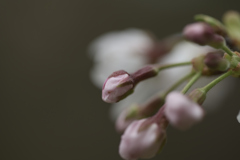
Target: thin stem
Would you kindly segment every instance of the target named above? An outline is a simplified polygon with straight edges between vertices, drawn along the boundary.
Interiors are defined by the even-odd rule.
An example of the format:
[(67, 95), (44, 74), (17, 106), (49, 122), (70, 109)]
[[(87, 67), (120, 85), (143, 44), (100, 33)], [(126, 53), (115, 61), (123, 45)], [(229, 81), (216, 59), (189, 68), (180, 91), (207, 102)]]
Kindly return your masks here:
[(191, 72), (179, 80), (168, 89), (163, 95), (164, 99), (166, 97), (168, 93), (169, 93), (178, 87), (178, 86), (191, 77), (195, 74), (195, 72)]
[(196, 72), (195, 74), (183, 89), (182, 92), (184, 94), (188, 91), (193, 84), (200, 78), (201, 74), (201, 72)]
[(223, 74), (208, 84), (204, 87), (202, 88), (206, 93), (211, 89), (217, 84), (224, 79), (232, 74), (232, 71), (231, 70)]
[(151, 98), (148, 102), (143, 105), (143, 107), (141, 107), (140, 112), (139, 112), (141, 116), (146, 117), (152, 116), (154, 114), (160, 109), (158, 108), (161, 108), (164, 103), (165, 99), (165, 98), (169, 92), (170, 92), (175, 89), (181, 84), (189, 78), (193, 76), (195, 73), (196, 72), (192, 72), (188, 74), (179, 80), (174, 84), (166, 91), (163, 93), (161, 93), (153, 98)]
[(223, 50), (228, 54), (231, 56), (235, 55), (234, 54), (226, 45), (224, 45), (220, 48)]
[(157, 71), (158, 69), (158, 72), (164, 69), (175, 67), (180, 66), (191, 65), (191, 62), (183, 62), (181, 63), (172, 64), (166, 65), (162, 65), (158, 66)]

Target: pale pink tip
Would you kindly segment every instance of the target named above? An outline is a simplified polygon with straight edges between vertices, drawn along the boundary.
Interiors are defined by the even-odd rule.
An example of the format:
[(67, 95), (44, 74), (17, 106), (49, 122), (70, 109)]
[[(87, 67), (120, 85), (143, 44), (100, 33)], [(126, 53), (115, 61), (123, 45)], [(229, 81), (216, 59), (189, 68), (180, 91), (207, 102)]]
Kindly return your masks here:
[(172, 92), (166, 97), (166, 101), (165, 106), (166, 106), (165, 110), (165, 114), (171, 125), (172, 125), (179, 129), (184, 130), (190, 127), (194, 124), (203, 119), (204, 113), (203, 109), (196, 103), (190, 100), (189, 98), (178, 92)]
[(147, 119), (141, 119), (143, 120), (138, 120), (131, 123), (128, 127), (124, 133), (121, 138), (121, 142), (119, 148), (119, 152), (122, 158), (126, 160), (136, 160), (140, 158), (151, 158), (156, 155), (157, 151), (158, 152), (161, 145), (165, 139), (166, 137), (165, 130), (163, 130), (155, 123), (150, 124), (149, 126), (145, 127), (142, 126), (143, 124)]
[(121, 74), (123, 75), (110, 76), (105, 82), (102, 91), (102, 99), (106, 102), (111, 103), (115, 103), (119, 101), (123, 98), (128, 94), (130, 93), (133, 88), (133, 83), (129, 75), (130, 74)]
[(215, 34), (213, 29), (207, 24), (202, 22), (198, 22), (196, 23), (190, 24), (185, 27), (183, 33), (183, 34), (185, 37), (187, 39), (198, 44), (202, 45), (206, 45), (212, 38)]

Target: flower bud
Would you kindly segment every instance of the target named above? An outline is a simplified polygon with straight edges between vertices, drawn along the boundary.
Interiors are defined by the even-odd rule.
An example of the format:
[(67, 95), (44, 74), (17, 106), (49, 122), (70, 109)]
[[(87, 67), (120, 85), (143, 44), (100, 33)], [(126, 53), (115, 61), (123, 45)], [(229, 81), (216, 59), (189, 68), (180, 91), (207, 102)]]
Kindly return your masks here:
[(194, 89), (188, 96), (192, 101), (198, 103), (200, 105), (205, 101), (206, 97), (206, 92), (203, 90), (199, 88), (198, 89)]
[(166, 100), (165, 107), (165, 114), (170, 123), (171, 124), (177, 128), (183, 130), (184, 130), (190, 127), (194, 124), (198, 122), (203, 118), (204, 114), (204, 112), (202, 108), (196, 103), (191, 100), (187, 97), (180, 93), (176, 92), (171, 92), (171, 93), (167, 95)]
[(192, 59), (192, 63), (193, 69), (197, 72), (201, 72), (202, 75), (206, 76), (217, 75), (223, 73), (221, 72), (228, 70), (230, 66), (230, 62), (226, 58), (222, 58), (221, 55), (217, 55), (221, 52), (219, 51), (217, 52), (210, 52), (210, 53), (206, 55), (202, 55), (194, 58)]
[(209, 45), (215, 48), (221, 48), (225, 43), (224, 39), (222, 36), (218, 35), (214, 32), (213, 28), (207, 24), (202, 22), (197, 22), (199, 23), (195, 23), (187, 25), (184, 29), (183, 34), (186, 39), (193, 42), (198, 44), (201, 45)]
[(119, 101), (124, 98), (128, 95), (132, 93), (133, 91), (134, 86), (134, 82), (130, 75), (126, 72), (122, 70), (115, 72), (108, 77), (103, 86), (102, 93), (102, 99), (106, 102), (110, 103), (114, 103)]
[(164, 143), (166, 138), (166, 134), (165, 130), (160, 127), (157, 123), (150, 123), (150, 124), (147, 122), (147, 126), (144, 125), (146, 125), (146, 121), (148, 121), (151, 119), (144, 119), (136, 121), (135, 121), (128, 126), (128, 127), (122, 136), (119, 148), (119, 152), (122, 158), (126, 159), (127, 160), (136, 160), (139, 158), (151, 158), (158, 153), (160, 148), (161, 148), (163, 143)]
[(134, 88), (139, 82), (152, 77), (156, 76), (158, 73), (158, 71), (156, 67), (152, 65), (149, 65), (142, 68), (130, 75), (130, 74), (123, 70), (117, 71), (113, 73), (108, 77), (103, 86), (102, 93), (102, 99), (106, 102), (111, 103), (115, 103), (123, 99), (132, 93), (133, 93), (134, 89)]
[(230, 62), (222, 57), (222, 52), (217, 51), (215, 52), (210, 52), (205, 56), (204, 61), (205, 65), (209, 68), (213, 70), (222, 71), (227, 71), (225, 70), (229, 69), (230, 65)]

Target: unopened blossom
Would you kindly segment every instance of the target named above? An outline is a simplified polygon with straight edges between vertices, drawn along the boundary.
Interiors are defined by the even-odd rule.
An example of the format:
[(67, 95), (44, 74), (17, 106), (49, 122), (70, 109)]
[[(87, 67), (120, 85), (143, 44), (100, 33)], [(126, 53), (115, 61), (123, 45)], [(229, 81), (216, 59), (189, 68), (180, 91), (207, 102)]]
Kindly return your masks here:
[(114, 103), (117, 102), (133, 92), (134, 84), (133, 80), (130, 75), (126, 72), (122, 70), (114, 72), (112, 75), (111, 75), (108, 77), (103, 86), (102, 93), (102, 99), (106, 102), (110, 103)]
[(186, 39), (193, 42), (198, 44), (201, 45), (208, 45), (212, 46), (216, 48), (219, 48), (224, 45), (225, 42), (223, 37), (215, 33), (214, 29), (212, 27), (205, 23), (201, 22), (197, 22), (197, 23), (190, 24), (185, 27), (183, 31), (183, 34)]
[(226, 71), (230, 66), (230, 62), (227, 60), (223, 58), (223, 56), (222, 52), (218, 51), (214, 51), (216, 52), (211, 52), (207, 53), (204, 59), (204, 62), (207, 67), (214, 70), (222, 71)]
[(204, 113), (203, 109), (196, 103), (189, 99), (189, 98), (178, 92), (170, 92), (166, 98), (166, 102), (165, 105), (166, 106), (165, 110), (165, 114), (171, 125), (175, 126), (177, 128), (182, 130), (186, 129), (190, 127), (194, 124), (202, 120)]
[(147, 158), (151, 158), (155, 155), (156, 155), (159, 150), (166, 139), (166, 135), (165, 130), (161, 128), (158, 124), (153, 122), (154, 123), (147, 124), (147, 126), (145, 126), (146, 121), (150, 120), (148, 119), (143, 119), (141, 120), (137, 120), (130, 124), (122, 136), (119, 148), (119, 152), (122, 158), (126, 160), (136, 160), (140, 158), (146, 159)]
[(157, 75), (158, 73), (157, 69), (152, 65), (149, 65), (142, 68), (131, 74), (130, 74), (123, 70), (118, 71), (114, 72), (108, 77), (103, 86), (102, 93), (102, 99), (106, 102), (110, 103), (114, 103), (119, 101), (126, 97), (133, 92), (134, 87), (140, 82), (149, 78), (151, 78)]

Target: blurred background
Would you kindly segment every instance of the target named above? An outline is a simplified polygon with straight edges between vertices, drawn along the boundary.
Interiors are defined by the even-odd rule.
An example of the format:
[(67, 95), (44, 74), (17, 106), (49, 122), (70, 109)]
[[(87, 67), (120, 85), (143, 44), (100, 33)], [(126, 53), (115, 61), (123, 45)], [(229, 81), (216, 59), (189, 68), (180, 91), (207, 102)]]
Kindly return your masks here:
[[(106, 32), (134, 27), (152, 31), (156, 36), (160, 38), (179, 31), (188, 23), (193, 22), (193, 15), (200, 13), (207, 14), (220, 19), (224, 12), (231, 9), (240, 11), (240, 0), (234, 0), (170, 0), (166, 1), (160, 0), (39, 0), (23, 0), (19, 1), (1, 0), (0, 5), (0, 85), (1, 98), (0, 103), (0, 160), (7, 160), (116, 160), (120, 160), (118, 149), (120, 135), (115, 132), (114, 126), (109, 117), (109, 105), (101, 101), (101, 91), (92, 84), (89, 77), (89, 71), (93, 64), (87, 53), (88, 47), (91, 41)], [(168, 132), (168, 142), (163, 152), (153, 159), (174, 160), (209, 160), (216, 159), (220, 160), (235, 159), (239, 158), (240, 125), (235, 118), (240, 109), (240, 103), (238, 99), (240, 92), (239, 84), (218, 110), (206, 117), (203, 122), (183, 133), (169, 126)]]

